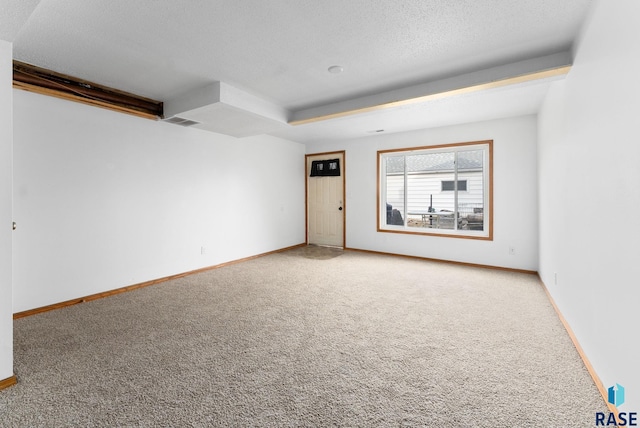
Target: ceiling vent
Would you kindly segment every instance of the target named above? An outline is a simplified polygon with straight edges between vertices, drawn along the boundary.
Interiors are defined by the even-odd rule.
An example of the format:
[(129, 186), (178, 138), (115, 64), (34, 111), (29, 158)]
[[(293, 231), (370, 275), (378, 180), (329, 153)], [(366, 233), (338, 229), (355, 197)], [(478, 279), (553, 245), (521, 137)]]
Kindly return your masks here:
[(162, 120), (169, 123), (176, 124), (181, 126), (188, 127), (199, 124), (199, 122), (194, 121), (180, 117), (176, 116), (172, 116), (172, 117)]
[[(241, 138), (274, 132), (290, 126), (287, 122), (288, 116), (288, 111), (274, 104), (240, 90), (222, 82), (215, 82), (188, 92), (163, 103), (166, 121), (218, 133)], [(189, 125), (184, 125), (181, 120), (193, 123)], [(173, 122), (174, 118), (178, 122)]]

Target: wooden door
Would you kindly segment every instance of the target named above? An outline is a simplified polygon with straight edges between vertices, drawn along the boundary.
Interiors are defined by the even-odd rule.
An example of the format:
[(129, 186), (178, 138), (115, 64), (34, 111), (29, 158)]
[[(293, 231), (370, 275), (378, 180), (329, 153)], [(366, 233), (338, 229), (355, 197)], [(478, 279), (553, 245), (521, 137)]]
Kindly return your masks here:
[[(307, 244), (344, 247), (345, 206), (344, 193), (344, 152), (336, 152), (311, 155), (307, 155)], [(339, 175), (321, 175), (311, 176), (313, 170), (312, 166), (314, 161), (330, 161), (338, 159)], [(330, 165), (326, 162), (317, 162), (316, 168), (320, 165)]]

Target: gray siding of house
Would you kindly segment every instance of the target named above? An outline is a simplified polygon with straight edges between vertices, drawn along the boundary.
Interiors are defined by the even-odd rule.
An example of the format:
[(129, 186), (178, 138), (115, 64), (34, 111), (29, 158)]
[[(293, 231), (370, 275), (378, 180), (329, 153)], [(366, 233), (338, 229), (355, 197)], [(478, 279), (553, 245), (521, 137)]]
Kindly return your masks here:
[[(432, 173), (410, 174), (407, 179), (408, 190), (407, 194), (408, 198), (407, 208), (408, 212), (428, 210), (432, 199), (434, 210), (439, 211), (443, 210), (454, 211), (454, 191), (442, 191), (441, 181), (454, 180), (454, 173), (449, 173)], [(459, 210), (462, 214), (466, 212), (473, 212), (473, 208), (483, 207), (483, 182), (482, 171), (458, 173), (458, 181), (467, 180), (467, 191), (458, 191)], [(403, 209), (404, 201), (404, 177), (400, 175), (387, 176), (387, 184), (386, 201), (401, 212), (404, 218), (406, 214)]]

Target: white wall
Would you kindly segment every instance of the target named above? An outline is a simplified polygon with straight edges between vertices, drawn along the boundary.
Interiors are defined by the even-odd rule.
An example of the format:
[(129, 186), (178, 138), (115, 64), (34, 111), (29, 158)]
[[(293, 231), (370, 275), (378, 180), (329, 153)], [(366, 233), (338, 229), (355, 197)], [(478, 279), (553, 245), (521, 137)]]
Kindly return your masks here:
[(12, 298), (12, 157), (12, 47), (11, 43), (0, 40), (0, 381), (13, 376), (13, 341)]
[[(352, 140), (311, 144), (307, 146), (307, 153), (312, 153), (346, 149), (346, 247), (432, 258), (536, 271), (538, 266), (537, 227), (537, 195), (536, 154), (537, 124), (535, 115), (401, 133), (374, 136)], [(494, 241), (489, 241), (376, 232), (376, 196), (377, 168), (376, 157), (379, 150), (485, 140), (494, 139)], [(509, 246), (515, 247), (516, 255), (509, 255)]]
[(21, 311), (279, 249), (304, 242), (304, 145), (272, 137), (262, 136), (240, 139), (140, 118), (55, 98), (14, 90), (15, 217), (20, 226), (14, 235), (14, 312)]
[(555, 83), (545, 101), (539, 120), (540, 274), (606, 388), (618, 382), (626, 388), (626, 402), (619, 411), (640, 411), (640, 349), (637, 344), (640, 321), (640, 268), (639, 257), (640, 228), (637, 223), (640, 215), (640, 152), (638, 120), (640, 112), (640, 56), (636, 53), (640, 38), (640, 3), (635, 0), (596, 1), (578, 44), (573, 68), (565, 81)]

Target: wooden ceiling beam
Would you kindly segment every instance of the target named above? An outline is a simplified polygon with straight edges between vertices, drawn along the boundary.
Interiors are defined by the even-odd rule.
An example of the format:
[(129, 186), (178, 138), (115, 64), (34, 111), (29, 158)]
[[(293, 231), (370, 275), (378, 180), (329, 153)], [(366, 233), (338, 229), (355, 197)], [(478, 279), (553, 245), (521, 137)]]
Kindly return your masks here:
[(153, 100), (83, 80), (18, 61), (13, 61), (13, 86), (19, 89), (92, 105), (155, 120), (163, 117), (163, 102)]

